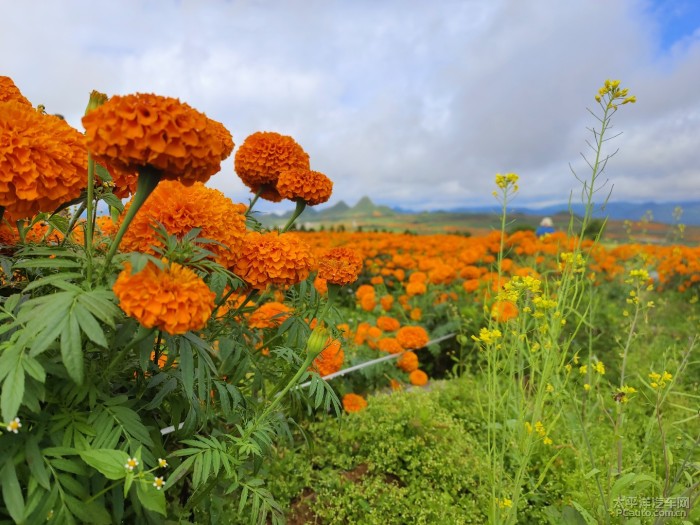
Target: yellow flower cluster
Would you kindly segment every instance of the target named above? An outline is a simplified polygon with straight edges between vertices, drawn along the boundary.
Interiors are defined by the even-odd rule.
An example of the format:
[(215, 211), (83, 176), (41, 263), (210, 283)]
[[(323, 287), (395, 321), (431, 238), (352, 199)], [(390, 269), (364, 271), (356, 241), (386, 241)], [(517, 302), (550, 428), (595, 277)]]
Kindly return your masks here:
[(506, 190), (511, 188), (516, 193), (519, 189), (518, 183), (519, 177), (516, 173), (511, 173), (503, 174), (497, 173), (495, 179), (496, 185), (502, 190)]
[(560, 254), (561, 263), (560, 261), (559, 266), (559, 270), (562, 271), (568, 266), (573, 266), (573, 273), (583, 273), (586, 265), (586, 262), (583, 256), (579, 253), (577, 253), (574, 262), (574, 253), (570, 252)]
[(622, 387), (618, 388), (616, 393), (614, 396), (615, 401), (622, 403), (628, 403), (631, 395), (638, 391), (633, 387), (624, 385)]
[[(543, 444), (547, 445), (551, 445), (553, 442), (551, 438), (549, 437), (547, 432), (542, 422), (541, 421), (537, 421), (534, 426), (534, 431), (542, 440)], [(531, 423), (525, 422), (524, 426), (528, 433), (533, 433), (533, 427)]]
[(482, 342), (486, 344), (490, 344), (493, 343), (502, 337), (501, 331), (497, 329), (491, 330), (485, 328), (481, 328), (478, 336), (472, 335), (472, 339), (478, 342)]
[(648, 376), (650, 380), (650, 386), (654, 389), (660, 390), (666, 387), (667, 383), (672, 380), (673, 375), (665, 371), (661, 374), (654, 372), (649, 373)]
[[(617, 106), (621, 104), (636, 103), (636, 96), (632, 95), (628, 95), (628, 88), (620, 89), (620, 80), (608, 80), (605, 81), (604, 86), (600, 88), (598, 92), (595, 96), (595, 100), (600, 103), (603, 97), (608, 97), (607, 106), (611, 108), (617, 108)], [(613, 102), (617, 100), (623, 100), (618, 105)]]

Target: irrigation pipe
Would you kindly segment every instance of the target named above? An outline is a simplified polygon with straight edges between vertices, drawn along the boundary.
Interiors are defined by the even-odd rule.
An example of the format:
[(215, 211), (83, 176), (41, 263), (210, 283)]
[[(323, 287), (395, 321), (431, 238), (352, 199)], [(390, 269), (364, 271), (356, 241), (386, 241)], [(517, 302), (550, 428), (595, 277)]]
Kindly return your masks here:
[[(376, 359), (370, 360), (322, 377), (323, 380), (327, 381), (356, 371), (361, 369), (394, 359), (398, 359), (404, 352), (394, 354), (390, 354)], [(451, 338), (457, 335), (456, 333), (450, 333), (433, 340), (431, 340), (418, 350), (426, 347), (430, 345), (439, 343), (443, 341)], [(175, 426), (170, 426), (160, 430), (161, 435), (166, 435), (175, 431)], [(307, 388), (312, 382), (308, 381), (296, 387), (297, 388)], [(178, 430), (184, 426), (184, 421), (178, 425)]]

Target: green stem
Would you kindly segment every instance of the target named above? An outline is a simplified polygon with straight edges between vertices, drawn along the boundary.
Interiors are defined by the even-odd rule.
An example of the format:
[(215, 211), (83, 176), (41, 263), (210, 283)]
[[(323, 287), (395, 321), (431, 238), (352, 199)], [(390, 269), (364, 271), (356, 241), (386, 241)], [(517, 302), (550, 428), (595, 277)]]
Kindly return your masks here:
[(252, 210), (253, 207), (259, 199), (263, 190), (262, 185), (261, 187), (255, 194), (253, 199), (252, 199), (246, 212), (246, 215), (249, 215)]
[[(74, 228), (79, 218), (86, 209), (86, 202), (82, 202), (79, 206), (78, 210), (72, 216), (67, 229), (66, 234), (64, 238), (61, 242), (61, 246), (64, 246), (67, 241), (70, 234)], [(87, 249), (87, 241), (85, 244)]]
[(116, 253), (120, 243), (125, 233), (134, 217), (161, 180), (161, 172), (148, 166), (139, 168), (139, 176), (137, 184), (137, 188), (128, 211), (124, 218), (121, 226), (114, 238), (107, 254), (100, 278), (103, 278), (107, 270), (112, 259)]
[(277, 394), (272, 402), (265, 410), (258, 421), (264, 421), (272, 411), (281, 401), (288, 391), (296, 384), (299, 379), (307, 370), (311, 365), (316, 356), (308, 353), (303, 363), (291, 380), (287, 384), (282, 391)]
[(296, 207), (294, 212), (287, 223), (281, 231), (282, 233), (287, 232), (294, 222), (301, 214), (304, 210), (306, 206), (306, 202), (302, 200), (296, 200)]
[(92, 257), (93, 232), (94, 224), (92, 216), (92, 212), (94, 204), (94, 180), (95, 162), (90, 152), (88, 154), (87, 188), (87, 194), (85, 202), (86, 208), (87, 221), (85, 233), (85, 243), (87, 259), (87, 282), (90, 283), (92, 279), (93, 262)]

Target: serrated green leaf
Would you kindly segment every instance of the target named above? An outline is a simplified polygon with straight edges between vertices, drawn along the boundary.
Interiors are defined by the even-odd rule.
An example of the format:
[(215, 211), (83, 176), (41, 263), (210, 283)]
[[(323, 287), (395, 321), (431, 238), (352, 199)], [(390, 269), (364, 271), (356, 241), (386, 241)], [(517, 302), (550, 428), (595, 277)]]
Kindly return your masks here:
[(124, 210), (124, 206), (121, 200), (115, 195), (111, 193), (108, 193), (102, 196), (102, 200), (106, 203), (111, 207), (115, 209), (120, 213)]
[(34, 358), (28, 355), (24, 355), (22, 359), (22, 364), (26, 372), (34, 379), (42, 383), (44, 383), (46, 379), (46, 372), (42, 365)]
[(18, 345), (11, 345), (4, 345), (5, 347), (0, 354), (0, 382), (15, 368), (17, 361), (21, 359), (22, 348)]
[(12, 421), (17, 415), (24, 396), (25, 382), (25, 372), (20, 359), (17, 359), (13, 368), (6, 377), (2, 385), (2, 392), (0, 395), (0, 410), (3, 421)]
[(115, 298), (111, 291), (99, 290), (95, 290), (81, 294), (77, 298), (78, 303), (83, 306), (95, 317), (112, 328), (115, 328), (115, 319), (121, 316), (121, 311), (114, 302)]
[(188, 399), (192, 399), (194, 396), (194, 365), (192, 348), (190, 344), (183, 340), (182, 339), (179, 349), (179, 369), (185, 395)]
[(7, 510), (12, 518), (16, 522), (21, 522), (24, 515), (25, 507), (25, 502), (15, 469), (13, 461), (6, 461), (5, 465), (0, 473), (0, 480), (4, 502)]
[(23, 291), (27, 292), (44, 286), (52, 285), (56, 281), (67, 281), (71, 279), (78, 279), (82, 277), (82, 274), (77, 272), (61, 272), (59, 273), (53, 274), (33, 281), (26, 286)]
[(80, 302), (76, 302), (73, 306), (73, 314), (77, 320), (81, 330), (92, 342), (104, 348), (108, 347), (108, 344), (103, 331), (98, 322), (86, 308), (82, 306)]
[(66, 320), (66, 325), (61, 334), (60, 342), (61, 354), (64, 365), (70, 377), (77, 384), (82, 384), (84, 377), (84, 368), (82, 344), (82, 340), (79, 325), (77, 320), (71, 311)]
[(104, 507), (96, 502), (91, 502), (87, 503), (70, 496), (66, 496), (63, 501), (64, 501), (71, 512), (80, 520), (84, 523), (88, 523), (98, 525), (107, 525), (111, 524), (111, 517)]
[(164, 492), (158, 489), (147, 482), (142, 481), (137, 484), (136, 488), (137, 496), (142, 505), (147, 509), (156, 512), (165, 516), (166, 514), (166, 504)]
[(6, 298), (3, 304), (3, 309), (10, 313), (14, 312), (15, 309), (19, 303), (21, 298), (21, 294), (13, 294)]
[(50, 480), (45, 466), (43, 457), (39, 448), (37, 435), (32, 435), (27, 439), (25, 447), (26, 456), (26, 460), (29, 467), (30, 471), (39, 484), (47, 490), (51, 490)]
[(105, 182), (112, 182), (113, 178), (107, 169), (102, 165), (96, 162), (94, 164), (95, 175), (102, 181)]
[(125, 466), (130, 456), (125, 452), (120, 450), (104, 449), (93, 449), (79, 452), (81, 459), (87, 464), (98, 471), (108, 479), (115, 480), (125, 478), (128, 472)]

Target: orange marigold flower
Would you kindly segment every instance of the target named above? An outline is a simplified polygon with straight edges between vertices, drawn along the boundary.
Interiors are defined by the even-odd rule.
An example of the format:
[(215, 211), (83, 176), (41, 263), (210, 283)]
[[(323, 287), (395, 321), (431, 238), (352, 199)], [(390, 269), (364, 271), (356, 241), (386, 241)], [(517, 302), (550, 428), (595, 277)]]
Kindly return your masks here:
[(367, 407), (367, 401), (361, 396), (353, 393), (349, 393), (343, 396), (342, 401), (343, 407), (346, 412), (351, 413), (358, 412), (362, 410)]
[(401, 353), (404, 349), (395, 338), (391, 337), (384, 337), (379, 340), (378, 345), (379, 350), (387, 353), (394, 354)]
[(374, 288), (372, 285), (364, 284), (359, 286), (354, 295), (359, 299), (367, 295), (374, 297), (376, 293)]
[(318, 275), (329, 283), (340, 285), (344, 285), (352, 283), (356, 281), (362, 269), (363, 263), (362, 259), (358, 253), (351, 249), (339, 247), (331, 249), (320, 258), (319, 265)]
[(422, 348), (428, 343), (429, 339), (426, 330), (420, 326), (405, 326), (400, 328), (396, 337), (399, 342), (404, 349), (411, 350)]
[(236, 153), (235, 158), (235, 170), (245, 185), (249, 187), (254, 193), (261, 192), (261, 197), (274, 202), (278, 202), (283, 199), (276, 187), (280, 174), (285, 171), (295, 168), (310, 169), (309, 156), (303, 149), (292, 137), (273, 132), (257, 132), (247, 137)]
[(344, 352), (338, 339), (329, 340), (329, 341), (326, 347), (314, 360), (312, 365), (315, 370), (323, 377), (339, 371), (342, 367), (344, 360)]
[(312, 206), (323, 203), (328, 201), (332, 193), (333, 183), (327, 176), (319, 172), (303, 168), (292, 168), (280, 173), (276, 184), (276, 188), (280, 196), (283, 198), (295, 201), (304, 201), (307, 205)]
[[(162, 181), (143, 205), (125, 233), (120, 246), (121, 252), (136, 251), (153, 254), (152, 246), (160, 246), (154, 226), (158, 223), (162, 224), (169, 234), (181, 237), (194, 228), (201, 228), (199, 236), (217, 242), (206, 245), (206, 249), (215, 254), (217, 262), (228, 268), (234, 265), (246, 234), (245, 215), (246, 207), (242, 204), (236, 204), (219, 191), (205, 186), (200, 182), (186, 186), (177, 181)], [(131, 204), (125, 206), (124, 216)]]
[(328, 290), (327, 283), (327, 281), (317, 275), (314, 280), (314, 287), (318, 293), (322, 294), (326, 294)]
[(307, 278), (313, 263), (313, 258), (310, 248), (296, 236), (288, 233), (280, 234), (273, 232), (266, 233), (250, 232), (245, 238), (233, 271), (242, 278), (251, 286), (258, 289), (264, 289), (268, 284), (283, 286), (295, 284)]
[(400, 322), (396, 319), (392, 317), (384, 316), (380, 316), (377, 318), (376, 325), (378, 327), (384, 331), (390, 332), (398, 330), (400, 327)]
[(410, 319), (414, 321), (420, 321), (422, 318), (422, 312), (421, 308), (415, 307), (417, 308), (412, 308), (409, 315)]
[(360, 300), (360, 304), (362, 309), (368, 312), (373, 311), (376, 306), (376, 300), (374, 295), (364, 295)]
[(275, 301), (270, 301), (258, 307), (255, 311), (251, 313), (248, 319), (248, 325), (252, 328), (259, 328), (261, 329), (279, 327), (289, 317), (289, 313), (293, 310), (285, 304)]
[(423, 371), (419, 369), (412, 371), (409, 375), (409, 380), (412, 385), (419, 386), (423, 386), (427, 384), (428, 380), (428, 375)]
[(412, 372), (418, 369), (419, 364), (418, 357), (414, 352), (408, 351), (402, 355), (398, 358), (397, 365), (399, 368), (408, 373)]
[(83, 135), (60, 118), (42, 113), (19, 101), (0, 102), (0, 204), (15, 218), (32, 217), (41, 211), (52, 212), (61, 204), (79, 197), (87, 177), (87, 155)]
[(498, 301), (493, 304), (491, 311), (492, 318), (498, 322), (505, 322), (509, 320), (517, 317), (519, 312), (518, 307), (513, 302), (509, 301)]
[(205, 326), (213, 310), (215, 294), (193, 270), (173, 262), (163, 270), (150, 261), (139, 273), (132, 273), (131, 265), (127, 262), (124, 269), (119, 275), (113, 287), (113, 291), (119, 300), (119, 305), (126, 314), (134, 318), (147, 328), (156, 327), (170, 334), (182, 334), (188, 331), (201, 329)]
[[(114, 96), (104, 103), (84, 116), (82, 122), (86, 130), (86, 139), (88, 148), (98, 162), (114, 166), (124, 173), (132, 173), (140, 167), (149, 166), (159, 171), (163, 179), (178, 180), (187, 186), (197, 181), (206, 182), (211, 176), (219, 171), (221, 162), (231, 154), (234, 144), (230, 134), (221, 123), (215, 121), (177, 99), (151, 94), (138, 93), (124, 96)], [(120, 181), (114, 180), (116, 186), (121, 186)]]
[(465, 291), (470, 293), (475, 291), (480, 287), (480, 283), (479, 279), (468, 279), (463, 282), (462, 286)]
[(414, 281), (416, 282), (409, 282), (406, 286), (406, 292), (408, 296), (413, 296), (425, 294), (427, 290), (426, 284), (423, 282)]
[(391, 295), (385, 295), (380, 298), (380, 303), (383, 310), (387, 312), (392, 308), (394, 301), (394, 297)]
[(25, 97), (21, 93), (10, 77), (4, 76), (0, 76), (0, 103), (4, 102), (13, 101), (31, 107), (32, 105), (30, 101)]
[(110, 216), (105, 215), (101, 215), (96, 218), (96, 225), (100, 232), (105, 236), (112, 236), (116, 233), (118, 228), (116, 223), (115, 223)]

